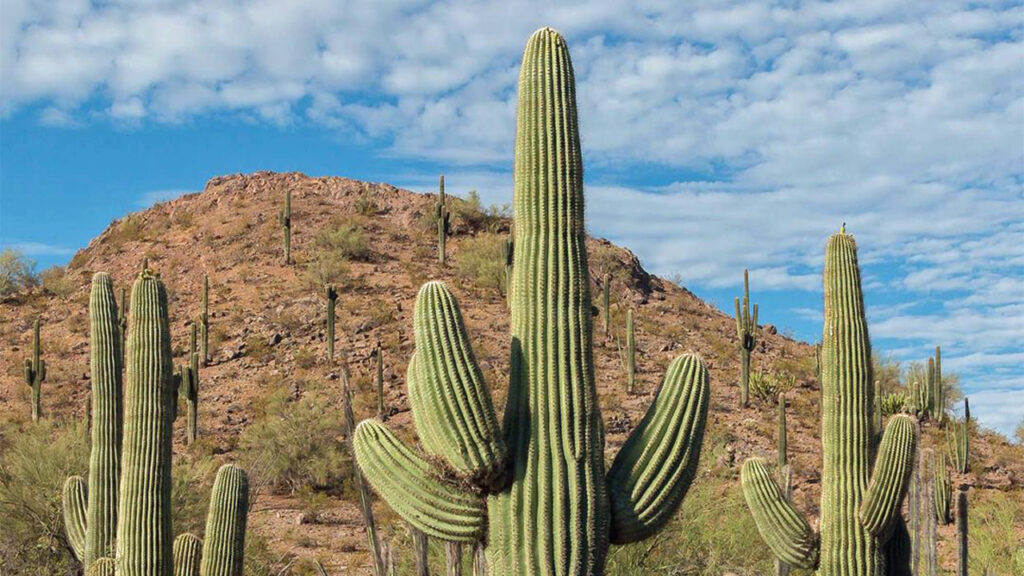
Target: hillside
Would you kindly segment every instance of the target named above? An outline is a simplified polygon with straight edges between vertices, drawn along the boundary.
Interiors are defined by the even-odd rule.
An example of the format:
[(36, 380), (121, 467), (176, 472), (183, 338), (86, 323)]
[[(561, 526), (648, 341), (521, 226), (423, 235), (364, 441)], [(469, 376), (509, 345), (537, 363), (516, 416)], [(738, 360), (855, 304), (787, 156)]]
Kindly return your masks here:
[[(328, 364), (325, 355), (325, 302), (310, 269), (338, 276), (339, 290), (337, 349), (346, 353), (355, 386), (357, 419), (375, 413), (373, 349), (379, 341), (384, 350), (385, 405), (393, 412), (389, 424), (412, 438), (411, 420), (403, 381), (412, 346), (412, 308), (419, 285), (430, 279), (444, 279), (458, 297), (477, 354), (498, 406), (502, 405), (507, 383), (508, 314), (504, 294), (465, 275), (460, 257), (480, 248), (480, 239), (494, 232), (507, 233), (511, 222), (504, 216), (486, 215), (460, 202), (448, 246), (450, 265), (442, 269), (436, 257), (436, 234), (422, 223), (432, 213), (436, 196), (416, 194), (387, 185), (336, 178), (262, 172), (211, 179), (203, 191), (166, 202), (116, 221), (73, 258), (66, 271), (67, 293), (56, 295), (41, 289), (0, 302), (0, 415), (17, 423), (29, 418), (28, 390), (21, 378), (21, 364), (31, 341), (32, 320), (40, 317), (48, 378), (43, 387), (43, 408), (48, 419), (86, 419), (89, 395), (88, 286), (93, 272), (109, 271), (118, 286), (129, 286), (145, 257), (167, 284), (176, 364), (184, 362), (190, 323), (198, 316), (203, 273), (209, 274), (212, 364), (201, 371), (199, 410), (200, 443), (186, 448), (182, 423), (176, 424), (174, 453), (183, 461), (203, 455), (219, 462), (239, 459), (239, 439), (246, 428), (264, 416), (275, 393), (292, 403), (308, 395), (330, 400), (326, 413), (340, 420), (341, 367)], [(738, 409), (735, 321), (682, 287), (646, 273), (633, 254), (602, 239), (588, 239), (594, 304), (596, 375), (610, 458), (642, 415), (672, 357), (691, 350), (703, 355), (711, 373), (712, 397), (702, 470), (715, 470), (718, 494), (736, 494), (739, 463), (748, 456), (774, 454), (775, 407), (755, 399), (748, 409)], [(351, 491), (330, 491), (318, 523), (299, 523), (310, 507), (309, 497), (287, 490), (264, 490), (256, 499), (249, 525), (275, 555), (322, 559), (332, 573), (368, 573), (365, 533)], [(816, 515), (820, 473), (818, 395), (812, 348), (763, 326), (759, 331), (753, 369), (784, 371), (796, 377), (796, 389), (790, 393), (789, 442), (798, 508)], [(1010, 491), (1014, 500), (1024, 499), (1024, 453), (993, 435), (981, 433), (973, 444), (976, 475), (958, 480), (973, 484), (980, 499), (988, 491)], [(635, 393), (627, 395), (616, 335), (622, 333), (624, 310), (632, 308), (636, 314), (638, 384)], [(324, 254), (322, 230), (361, 229), (369, 252), (339, 263)], [(294, 265), (284, 266), (277, 214), (287, 190), (292, 191)], [(613, 331), (608, 338), (601, 331), (600, 284), (606, 273), (612, 275)], [(377, 502), (385, 533), (401, 538), (392, 516)], [(943, 439), (930, 429), (925, 444), (930, 447)], [(951, 543), (951, 527), (942, 527), (939, 537)], [(757, 300), (757, 279), (752, 277), (753, 299)], [(1019, 521), (1013, 539), (1024, 538)], [(946, 561), (952, 545), (943, 544)]]

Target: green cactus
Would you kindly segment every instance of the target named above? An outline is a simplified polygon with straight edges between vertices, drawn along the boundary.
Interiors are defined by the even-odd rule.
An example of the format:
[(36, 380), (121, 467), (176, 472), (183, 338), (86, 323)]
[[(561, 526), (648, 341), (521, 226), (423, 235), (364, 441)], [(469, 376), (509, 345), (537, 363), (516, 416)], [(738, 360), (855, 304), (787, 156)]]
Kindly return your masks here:
[(655, 532), (669, 518), (685, 494), (694, 475), (705, 428), (709, 394), (707, 372), (699, 358), (687, 354), (673, 362), (649, 412), (624, 445), (605, 478), (603, 433), (594, 380), (590, 286), (583, 219), (582, 168), (572, 68), (566, 43), (558, 32), (544, 27), (527, 42), (520, 78), (515, 173), (515, 241), (512, 301), (511, 373), (503, 425), (499, 428), (491, 413), (491, 401), (469, 348), (455, 302), (439, 283), (425, 285), (416, 304), (416, 350), (409, 366), (410, 404), (426, 457), (416, 454), (376, 420), (362, 421), (354, 435), (356, 459), (367, 479), (402, 518), (431, 537), (462, 543), (477, 542), (487, 526), (486, 553), (490, 576), (602, 574), (609, 541), (625, 544)]
[(758, 305), (754, 303), (752, 316), (750, 309), (749, 286), (749, 274), (745, 268), (744, 273), (744, 293), (741, 306), (740, 298), (735, 298), (735, 314), (737, 329), (737, 334), (740, 341), (741, 367), (740, 379), (741, 405), (745, 408), (749, 403), (750, 357), (755, 345), (755, 339), (758, 323)]
[(291, 190), (287, 190), (285, 196), (285, 204), (283, 209), (279, 211), (278, 218), (279, 225), (282, 227), (283, 235), (284, 259), (284, 265), (292, 265), (291, 248), (292, 217), (291, 204)]
[(86, 576), (115, 576), (117, 564), (114, 559), (106, 557), (96, 560), (86, 572)]
[[(120, 473), (123, 411), (122, 390), (122, 362), (120, 318), (111, 277), (103, 272), (93, 275), (90, 297), (90, 349), (92, 422), (88, 490), (89, 498), (85, 499), (86, 483), (79, 477), (70, 477), (65, 485), (63, 504), (66, 530), (72, 543), (79, 539), (71, 534), (84, 534), (80, 546), (72, 544), (86, 572), (95, 560), (112, 555), (118, 519), (118, 502)], [(80, 498), (68, 498), (68, 486), (73, 483), (82, 485), (73, 492), (82, 494)]]
[(438, 201), (435, 206), (435, 219), (437, 224), (438, 244), (438, 255), (439, 263), (443, 268), (446, 264), (446, 239), (450, 229), (450, 213), (446, 205), (446, 200), (444, 176), (442, 174), (439, 181), (439, 196)]
[(911, 399), (905, 392), (891, 392), (881, 396), (879, 403), (879, 408), (882, 416), (888, 416), (904, 412), (909, 409), (912, 403)]
[(970, 472), (969, 451), (970, 417), (969, 399), (965, 397), (964, 402), (964, 418), (961, 420), (951, 420), (949, 427), (946, 433), (949, 457), (955, 471), (962, 474)]
[(602, 310), (604, 335), (607, 339), (609, 335), (611, 321), (610, 320), (610, 296), (611, 274), (606, 272), (602, 285)]
[(936, 345), (934, 360), (934, 369), (932, 373), (934, 389), (934, 396), (933, 415), (940, 426), (945, 423), (945, 394), (941, 366), (941, 348)]
[(202, 553), (202, 541), (195, 535), (188, 533), (180, 534), (174, 541), (173, 548), (174, 576), (200, 576), (200, 568)]
[(957, 576), (968, 576), (968, 560), (969, 556), (968, 537), (968, 509), (967, 486), (962, 484), (958, 489), (957, 494), (956, 517), (956, 537), (957, 545), (956, 556)]
[[(177, 396), (184, 397), (186, 404), (186, 442), (189, 446), (196, 441), (198, 431), (197, 420), (198, 392), (200, 384), (199, 369), (199, 355), (196, 349), (197, 326), (193, 323), (191, 327), (189, 345), (188, 365), (179, 369)], [(175, 415), (177, 402), (175, 400)]]
[(778, 396), (778, 466), (780, 471), (788, 464), (787, 443), (786, 401), (786, 397), (784, 392), (780, 392)]
[(950, 509), (952, 494), (952, 487), (951, 480), (946, 463), (946, 457), (944, 453), (940, 452), (933, 455), (932, 464), (932, 472), (935, 492), (934, 509), (936, 520), (942, 525), (947, 525), (951, 520)]
[(42, 415), (41, 402), (41, 386), (46, 378), (46, 362), (40, 358), (40, 320), (37, 318), (34, 323), (33, 332), (32, 359), (26, 358), (24, 362), (24, 379), (31, 391), (31, 404), (32, 418), (33, 422), (37, 422)]
[(248, 477), (244, 470), (232, 464), (225, 464), (218, 470), (211, 494), (204, 538), (200, 572), (201, 576), (242, 576), (244, 564), (245, 535), (249, 501)]
[[(914, 420), (902, 414), (892, 417), (874, 454), (872, 436), (872, 382), (870, 349), (854, 239), (843, 231), (829, 238), (824, 272), (825, 306), (822, 355), (822, 447), (824, 455), (820, 527), (820, 535), (814, 535), (809, 525), (785, 498), (761, 459), (748, 460), (740, 471), (744, 494), (762, 537), (777, 556), (791, 565), (818, 569), (819, 576), (875, 576), (884, 562), (883, 546), (898, 522), (900, 504), (906, 491), (916, 446), (916, 432)], [(874, 470), (869, 469), (874, 455)]]
[(377, 413), (379, 417), (383, 417), (385, 412), (383, 377), (383, 349), (380, 341), (377, 341), (375, 350), (376, 368), (376, 379)]
[[(383, 545), (378, 538), (372, 507), (371, 496), (362, 473), (357, 465), (353, 471), (353, 478), (359, 498), (360, 508), (365, 523), (374, 576), (386, 576), (385, 569), (385, 559), (387, 555)], [(350, 451), (355, 457), (354, 439), (355, 431), (355, 421), (353, 412), (347, 365), (343, 364), (341, 373), (343, 388), (342, 392), (345, 433)]]
[(86, 481), (81, 476), (72, 476), (67, 478), (63, 486), (61, 496), (64, 525), (68, 542), (76, 558), (82, 563), (86, 571), (85, 561), (88, 494), (88, 487)]
[(333, 284), (329, 284), (325, 286), (325, 296), (327, 303), (326, 332), (328, 361), (333, 364), (334, 360), (335, 346), (335, 310), (338, 297), (338, 292)]
[(170, 500), (171, 490), (171, 450), (174, 392), (172, 382), (172, 362), (166, 292), (162, 281), (149, 270), (144, 270), (135, 282), (132, 289), (127, 374), (124, 396), (124, 423), (116, 547), (119, 576), (171, 576), (173, 568)]
[(624, 365), (627, 375), (627, 393), (632, 394), (635, 388), (636, 376), (635, 353), (635, 335), (634, 314), (632, 309), (627, 310), (626, 327), (626, 343), (624, 357)]
[(118, 308), (118, 324), (120, 331), (120, 341), (121, 363), (122, 369), (125, 365), (125, 356), (127, 344), (127, 331), (128, 327), (127, 316), (128, 311), (126, 303), (126, 288), (122, 286), (120, 290), (120, 300)]
[(200, 353), (201, 365), (204, 367), (208, 366), (211, 360), (209, 346), (209, 278), (207, 274), (203, 274), (203, 285), (201, 302), (200, 325), (200, 336), (201, 340), (200, 347)]
[(937, 541), (936, 537), (937, 525), (936, 517), (933, 512), (935, 504), (935, 490), (934, 479), (930, 479), (925, 485), (924, 489), (925, 501), (927, 511), (924, 515), (924, 541), (922, 546), (924, 555), (925, 573), (929, 576), (936, 576), (938, 572), (937, 567)]
[(502, 256), (504, 280), (504, 288), (506, 296), (508, 302), (511, 303), (511, 288), (512, 272), (514, 253), (514, 242), (511, 236), (503, 239), (501, 247), (502, 249)]

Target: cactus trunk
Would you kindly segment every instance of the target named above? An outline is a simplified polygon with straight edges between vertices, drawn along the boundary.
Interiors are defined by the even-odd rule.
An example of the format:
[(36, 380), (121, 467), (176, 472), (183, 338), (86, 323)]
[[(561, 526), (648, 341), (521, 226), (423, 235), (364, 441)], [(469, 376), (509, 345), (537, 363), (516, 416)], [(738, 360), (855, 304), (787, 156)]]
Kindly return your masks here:
[(202, 545), (201, 539), (192, 534), (186, 533), (178, 536), (175, 540), (173, 545), (174, 567), (174, 576), (200, 576)]
[(334, 360), (335, 346), (335, 326), (336, 320), (335, 316), (336, 304), (338, 296), (336, 288), (332, 285), (325, 286), (325, 295), (327, 302), (326, 333), (327, 351), (328, 362), (333, 364)]
[(634, 314), (632, 309), (627, 311), (626, 338), (626, 345), (625, 360), (627, 375), (627, 393), (631, 394), (634, 392), (636, 379), (635, 352), (635, 337)]
[(204, 274), (203, 279), (203, 286), (201, 303), (200, 326), (201, 333), (200, 354), (202, 367), (206, 367), (211, 362), (209, 347), (209, 279), (208, 275)]
[(421, 531), (411, 526), (409, 528), (411, 534), (414, 562), (414, 572), (415, 576), (429, 576), (428, 551), (428, 536)]
[(968, 576), (968, 510), (967, 487), (963, 485), (957, 490), (956, 523), (956, 539), (957, 543), (956, 572), (957, 576)]
[(449, 228), (449, 213), (446, 204), (446, 200), (444, 176), (441, 174), (439, 182), (439, 198), (435, 208), (435, 213), (437, 225), (438, 243), (438, 261), (443, 268), (446, 264), (446, 241)]
[[(378, 538), (370, 493), (359, 467), (354, 467), (353, 474), (354, 483), (359, 497), (360, 510), (364, 520), (374, 576), (385, 576), (385, 562), (387, 555), (385, 548)], [(355, 421), (352, 407), (347, 366), (342, 365), (343, 399), (343, 411), (347, 446), (354, 457), (355, 451), (352, 444), (355, 431)]]
[(749, 405), (750, 357), (755, 345), (755, 339), (758, 317), (758, 305), (754, 303), (752, 316), (750, 309), (749, 286), (749, 274), (745, 268), (744, 273), (744, 294), (742, 298), (742, 306), (740, 298), (735, 298), (735, 305), (737, 332), (740, 343), (741, 366), (740, 381), (740, 403), (743, 408)]
[(24, 377), (26, 384), (30, 387), (31, 395), (31, 413), (33, 422), (37, 422), (42, 415), (41, 400), (41, 386), (46, 377), (46, 368), (45, 361), (41, 359), (40, 344), (40, 320), (37, 318), (34, 323), (33, 330), (32, 359), (25, 359), (24, 372)]
[(200, 570), (201, 576), (242, 576), (244, 564), (245, 534), (249, 501), (248, 475), (240, 468), (227, 463), (218, 470), (211, 494), (206, 526)]
[(383, 416), (385, 411), (383, 381), (383, 349), (380, 342), (378, 340), (376, 348), (376, 376), (375, 381), (376, 385), (377, 411), (378, 416)]
[(284, 264), (288, 265), (292, 263), (291, 252), (292, 213), (291, 210), (291, 192), (289, 189), (285, 196), (285, 206), (279, 213), (279, 223), (282, 228), (283, 234)]
[(606, 272), (602, 286), (602, 299), (603, 307), (602, 311), (603, 321), (604, 335), (607, 339), (610, 329), (610, 291), (611, 275)]

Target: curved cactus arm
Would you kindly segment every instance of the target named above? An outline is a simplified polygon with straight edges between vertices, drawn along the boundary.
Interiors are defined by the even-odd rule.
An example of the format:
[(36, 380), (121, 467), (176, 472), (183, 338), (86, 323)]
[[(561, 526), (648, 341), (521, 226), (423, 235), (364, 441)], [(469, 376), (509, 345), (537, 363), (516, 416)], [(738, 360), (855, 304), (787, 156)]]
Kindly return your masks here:
[(435, 281), (423, 285), (417, 297), (414, 313), (414, 325), (416, 346), (414, 370), (409, 381), (413, 414), (418, 430), (431, 430), (422, 436), (423, 447), (428, 454), (443, 458), (458, 478), (481, 488), (492, 487), (503, 475), (507, 451), (491, 398), (473, 353), (456, 299), (443, 283)]
[(385, 426), (375, 420), (365, 420), (357, 426), (353, 440), (357, 464), (365, 477), (380, 495), (401, 517), (426, 534), (449, 541), (472, 543), (483, 534), (486, 516), (485, 502), (481, 497), (458, 489), (439, 480), (431, 474), (430, 464), (407, 447)]
[(876, 460), (869, 487), (860, 509), (860, 518), (865, 528), (873, 535), (885, 540), (892, 526), (908, 487), (915, 454), (916, 442), (916, 433), (914, 421), (908, 416), (898, 415), (891, 419), (885, 430)]
[(611, 518), (610, 537), (612, 543), (621, 544), (637, 541), (648, 537), (667, 522), (685, 496), (696, 472), (705, 429), (710, 393), (708, 371), (699, 357), (691, 354), (678, 356), (669, 366), (663, 383), (645, 417), (632, 433), (616, 457), (607, 475), (608, 491), (611, 502)]
[(173, 545), (174, 569), (174, 576), (200, 576), (200, 570), (202, 542), (200, 538), (190, 533), (183, 533), (176, 538)]
[(65, 529), (68, 541), (78, 561), (84, 562), (85, 558), (87, 524), (86, 519), (88, 498), (86, 481), (81, 476), (71, 476), (65, 481), (62, 491), (62, 506)]
[(751, 458), (746, 461), (741, 470), (741, 482), (744, 495), (759, 532), (767, 545), (780, 560), (792, 566), (811, 569), (817, 567), (819, 552), (819, 543), (818, 538), (804, 517), (792, 506), (778, 486), (771, 474), (765, 460), (760, 458)]
[(87, 576), (115, 576), (116, 572), (116, 562), (113, 558), (103, 557), (105, 558), (100, 558), (93, 562), (87, 572)]

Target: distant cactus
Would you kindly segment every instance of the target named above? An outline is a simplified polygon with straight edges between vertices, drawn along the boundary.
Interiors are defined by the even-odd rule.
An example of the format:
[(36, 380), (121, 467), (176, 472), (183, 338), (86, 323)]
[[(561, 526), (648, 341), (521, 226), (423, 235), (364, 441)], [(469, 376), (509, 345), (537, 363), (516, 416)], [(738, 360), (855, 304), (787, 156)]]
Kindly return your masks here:
[(945, 411), (946, 407), (944, 386), (942, 377), (941, 360), (941, 348), (936, 345), (933, 363), (933, 371), (931, 372), (933, 380), (933, 396), (934, 400), (933, 407), (933, 416), (940, 425), (944, 424), (945, 420)]
[(741, 364), (740, 383), (740, 404), (745, 408), (749, 403), (750, 356), (754, 349), (758, 318), (758, 305), (754, 303), (752, 316), (750, 309), (749, 286), (749, 274), (745, 268), (744, 273), (744, 292), (741, 305), (740, 297), (735, 298), (735, 314), (738, 336), (740, 343)]
[(118, 308), (118, 324), (120, 331), (120, 339), (121, 363), (122, 369), (125, 365), (125, 356), (127, 341), (127, 331), (128, 327), (127, 316), (128, 311), (126, 301), (126, 288), (122, 286), (120, 293), (120, 300)]
[(824, 274), (825, 304), (822, 356), (822, 447), (824, 454), (820, 527), (820, 534), (815, 534), (808, 523), (789, 502), (770, 474), (765, 459), (748, 459), (741, 471), (742, 488), (760, 534), (778, 558), (794, 566), (817, 569), (820, 576), (872, 576), (884, 560), (883, 546), (899, 521), (899, 507), (906, 491), (916, 446), (915, 423), (910, 417), (899, 415), (891, 418), (874, 455), (874, 471), (870, 469), (873, 454), (871, 358), (855, 242), (845, 231), (829, 238)]
[(438, 201), (435, 206), (435, 219), (437, 224), (438, 244), (438, 256), (439, 262), (442, 267), (446, 265), (446, 241), (450, 228), (450, 214), (446, 204), (446, 200), (444, 176), (441, 174), (439, 182), (439, 196)]
[(218, 470), (211, 494), (204, 538), (200, 572), (202, 576), (242, 576), (244, 564), (245, 536), (249, 503), (249, 492), (248, 477), (244, 470), (231, 464), (226, 464)]
[(511, 370), (503, 426), (499, 426), (453, 298), (441, 284), (429, 283), (420, 291), (415, 312), (415, 351), (408, 370), (409, 396), (416, 428), (426, 456), (415, 453), (377, 420), (366, 420), (357, 427), (354, 437), (357, 464), (385, 501), (416, 529), (444, 541), (476, 543), (487, 529), (486, 554), (490, 576), (602, 574), (609, 542), (626, 543), (642, 539), (659, 529), (673, 515), (696, 473), (710, 395), (706, 368), (697, 357), (687, 354), (674, 360), (650, 410), (626, 442), (605, 476), (603, 435), (594, 378), (591, 300), (583, 221), (582, 168), (573, 74), (566, 43), (558, 32), (545, 27), (528, 40), (521, 72), (515, 174), (515, 239), (512, 300)]
[(610, 329), (610, 294), (611, 274), (605, 273), (602, 285), (602, 300), (603, 307), (602, 312), (603, 320), (604, 336), (608, 337)]
[(882, 394), (879, 403), (880, 412), (882, 416), (887, 416), (901, 413), (907, 411), (911, 405), (911, 399), (906, 393), (900, 392), (890, 392), (892, 393)]
[(964, 398), (964, 416), (962, 420), (951, 420), (946, 433), (948, 450), (951, 463), (954, 469), (959, 473), (964, 474), (970, 472), (969, 434), (970, 436), (970, 419), (969, 398)]
[(209, 275), (203, 274), (203, 285), (201, 301), (200, 326), (200, 355), (201, 365), (204, 367), (208, 366), (211, 360), (209, 345)]
[(624, 357), (624, 365), (627, 375), (627, 393), (631, 394), (634, 392), (636, 379), (635, 346), (635, 337), (634, 314), (633, 309), (627, 310), (626, 325), (626, 341)]
[(505, 294), (508, 302), (511, 302), (511, 290), (512, 270), (514, 254), (514, 242), (511, 236), (502, 240), (502, 259), (504, 268), (503, 277)]
[(183, 533), (176, 538), (173, 544), (174, 570), (174, 576), (200, 576), (200, 572), (203, 542), (195, 535), (188, 533)]
[(292, 217), (291, 202), (291, 191), (287, 190), (285, 196), (285, 204), (283, 209), (279, 211), (278, 220), (283, 232), (284, 264), (288, 265), (292, 263), (291, 250)]
[(376, 365), (376, 375), (375, 379), (376, 385), (377, 413), (379, 417), (383, 417), (385, 412), (384, 392), (383, 381), (383, 349), (379, 340), (376, 345), (375, 353)]
[(40, 320), (37, 318), (34, 323), (33, 332), (32, 359), (26, 358), (24, 362), (24, 379), (31, 391), (31, 404), (32, 418), (33, 422), (37, 422), (42, 415), (41, 402), (41, 386), (46, 378), (46, 361), (41, 359), (40, 344)]
[(199, 355), (196, 349), (196, 340), (197, 328), (196, 324), (191, 324), (189, 344), (188, 365), (179, 369), (180, 377), (178, 381), (178, 396), (183, 397), (186, 403), (186, 443), (190, 445), (196, 441), (198, 432), (197, 414), (198, 402), (198, 392), (200, 384), (199, 369)]
[(934, 510), (937, 521), (942, 525), (947, 525), (951, 520), (950, 512), (952, 493), (952, 486), (950, 476), (946, 464), (946, 456), (941, 451), (933, 455), (932, 464), (932, 473), (934, 481), (935, 503)]
[(788, 438), (787, 433), (786, 410), (786, 397), (784, 392), (778, 394), (778, 466), (780, 471), (788, 465), (787, 442)]
[(334, 360), (335, 346), (335, 310), (338, 297), (338, 292), (333, 284), (329, 284), (325, 286), (325, 297), (327, 304), (326, 331), (327, 349), (328, 362), (333, 364)]

